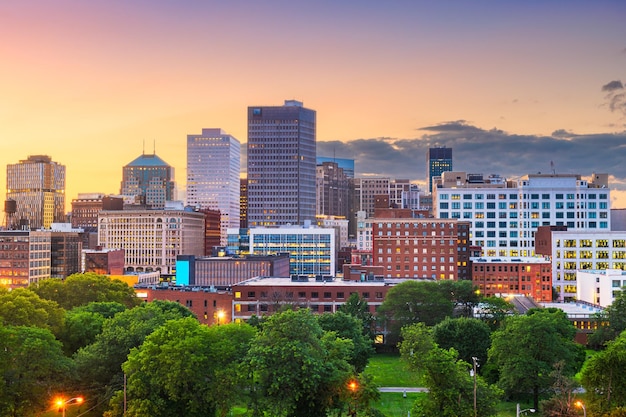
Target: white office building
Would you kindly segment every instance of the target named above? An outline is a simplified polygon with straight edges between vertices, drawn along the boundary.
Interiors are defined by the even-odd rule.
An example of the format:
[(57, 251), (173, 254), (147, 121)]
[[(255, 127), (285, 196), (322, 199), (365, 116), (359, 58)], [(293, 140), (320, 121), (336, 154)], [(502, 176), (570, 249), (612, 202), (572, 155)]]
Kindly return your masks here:
[[(551, 244), (553, 284), (560, 296), (561, 300), (570, 300), (578, 296), (577, 279), (577, 272), (585, 271), (626, 270), (626, 232), (594, 231), (569, 231), (551, 231)], [(584, 289), (582, 294), (588, 294)]]
[(577, 299), (586, 302), (604, 307), (611, 305), (616, 298), (626, 286), (626, 271), (611, 269), (600, 271), (577, 271)]
[(548, 225), (568, 226), (568, 230), (583, 231), (608, 231), (610, 226), (610, 193), (607, 174), (594, 174), (591, 181), (583, 180), (580, 175), (568, 174), (533, 174), (514, 180), (506, 180), (498, 175), (485, 178), (479, 174), (449, 171), (436, 178), (436, 186), (433, 190), (433, 210), (436, 217), (446, 219), (460, 219), (471, 222), (471, 237), (472, 245), (481, 247), (481, 257), (534, 257), (534, 238), (537, 227)]
[(240, 143), (237, 139), (220, 129), (202, 129), (202, 135), (187, 135), (187, 205), (200, 209), (220, 210), (221, 245), (226, 245), (227, 237), (227, 229), (239, 227), (240, 219)]

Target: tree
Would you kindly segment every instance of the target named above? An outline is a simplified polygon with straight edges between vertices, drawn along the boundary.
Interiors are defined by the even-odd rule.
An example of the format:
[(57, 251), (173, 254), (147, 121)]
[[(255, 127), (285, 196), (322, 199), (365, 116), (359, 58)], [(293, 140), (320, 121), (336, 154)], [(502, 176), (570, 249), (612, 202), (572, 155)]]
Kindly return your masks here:
[(59, 333), (63, 327), (64, 311), (56, 302), (51, 301), (41, 298), (36, 294), (28, 289), (24, 288), (20, 288), (10, 291), (0, 289), (0, 324), (15, 326), (34, 326), (50, 330), (55, 334)]
[(280, 417), (312, 417), (326, 415), (327, 411), (337, 404), (349, 378), (353, 373), (353, 368), (349, 363), (352, 347), (352, 341), (336, 337), (333, 332), (325, 332), (311, 312), (307, 308), (294, 311), (289, 310), (270, 316), (262, 325), (262, 329), (253, 340), (246, 361), (251, 387), (251, 405), (254, 416), (262, 416), (264, 411), (270, 415)]
[(433, 337), (436, 343), (441, 347), (445, 349), (454, 348), (459, 353), (459, 358), (468, 363), (472, 363), (474, 357), (477, 358), (479, 364), (485, 364), (487, 361), (487, 352), (490, 345), (490, 329), (485, 323), (477, 319), (461, 317), (456, 319), (448, 318), (433, 327)]
[(401, 328), (414, 323), (423, 322), (429, 326), (435, 325), (446, 317), (452, 316), (453, 310), (453, 303), (451, 299), (451, 294), (448, 287), (432, 281), (426, 281), (408, 280), (391, 288), (388, 292), (384, 301), (379, 308), (378, 313), (389, 323), (387, 343), (394, 344), (399, 340)]
[[(132, 350), (123, 368), (128, 377), (128, 400), (126, 416), (208, 416), (225, 416), (241, 391), (237, 368), (246, 353), (250, 341), (256, 333), (252, 326), (232, 324), (209, 327), (200, 324), (195, 318), (188, 317), (169, 321), (149, 335), (141, 346)], [(113, 408), (104, 415), (111, 417), (123, 415), (123, 392), (119, 391), (111, 402)]]
[(495, 408), (502, 391), (495, 386), (487, 384), (480, 376), (476, 375), (476, 380), (469, 375), (472, 365), (458, 358), (458, 353), (454, 348), (448, 349), (443, 349), (434, 341), (432, 331), (421, 322), (402, 328), (402, 341), (400, 345), (401, 358), (408, 363), (409, 369), (419, 372), (423, 377), (424, 383), (429, 390), (425, 400), (416, 402), (412, 415), (419, 416), (474, 416), (474, 398), (476, 398), (476, 410), (480, 416), (494, 415)]
[(66, 355), (73, 355), (77, 350), (94, 342), (97, 335), (101, 333), (103, 324), (105, 319), (113, 317), (117, 312), (125, 311), (126, 307), (120, 303), (112, 302), (96, 302), (74, 308), (65, 313), (65, 321), (64, 326), (58, 337), (63, 344)]
[(551, 308), (549, 309), (530, 309), (526, 315), (512, 316), (506, 318), (501, 328), (492, 334), (492, 345), (488, 352), (488, 363), (499, 370), (499, 385), (509, 394), (533, 392), (534, 408), (538, 410), (539, 402), (539, 392), (552, 386), (554, 378), (551, 374), (554, 363), (564, 360), (565, 366), (563, 370), (564, 375), (573, 375), (580, 367), (584, 359), (584, 351), (582, 346), (576, 344), (573, 340), (576, 330), (563, 311)]
[(351, 357), (349, 361), (354, 367), (356, 372), (360, 373), (364, 371), (369, 359), (373, 355), (374, 351), (371, 339), (364, 337), (362, 330), (362, 324), (358, 319), (340, 311), (335, 313), (325, 313), (317, 316), (318, 321), (323, 330), (335, 332), (338, 337), (351, 340), (353, 344), (353, 348)]
[(575, 417), (579, 415), (579, 411), (575, 405), (575, 390), (577, 386), (573, 378), (566, 376), (563, 372), (565, 365), (563, 361), (555, 363), (552, 375), (554, 382), (551, 391), (552, 396), (548, 399), (540, 403), (542, 415), (546, 417)]
[(15, 326), (0, 326), (0, 415), (14, 417), (34, 414), (34, 410), (43, 409), (50, 398), (50, 393), (62, 387), (70, 374), (71, 368), (71, 360), (65, 357), (62, 352), (61, 345), (49, 330), (35, 327)]
[(505, 318), (511, 315), (515, 314), (514, 306), (503, 298), (497, 297), (485, 297), (480, 303), (480, 316), (478, 318), (486, 322), (492, 331), (498, 329)]
[(458, 281), (444, 280), (439, 282), (439, 285), (443, 287), (443, 291), (450, 294), (450, 298), (454, 303), (454, 311), (455, 315), (463, 317), (472, 317), (474, 307), (479, 303), (480, 299), (479, 293), (477, 291), (471, 280), (462, 280)]
[(598, 348), (606, 344), (608, 341), (613, 340), (623, 332), (626, 328), (626, 291), (620, 291), (618, 295), (614, 299), (613, 303), (604, 310), (596, 314), (596, 321), (598, 325), (598, 329), (589, 337), (588, 344), (591, 346)]
[(619, 337), (613, 341), (608, 342), (606, 349), (596, 354), (587, 361), (582, 371), (581, 381), (587, 392), (587, 396), (594, 408), (600, 411), (607, 412), (616, 407), (626, 407), (626, 331), (621, 333)]
[(350, 295), (345, 304), (341, 305), (337, 310), (347, 314), (348, 314), (360, 320), (363, 328), (363, 334), (370, 339), (374, 340), (375, 334), (375, 317), (370, 311), (369, 306), (366, 300), (360, 297), (358, 293), (355, 292)]
[(108, 277), (89, 272), (82, 274), (74, 274), (69, 276), (63, 280), (55, 279), (49, 279), (41, 281), (39, 283), (29, 287), (41, 297), (46, 299), (55, 301), (62, 307), (68, 310), (78, 306), (87, 304), (91, 302), (103, 302), (108, 301), (121, 303), (129, 308), (139, 305), (141, 302), (136, 296), (133, 288), (119, 280), (112, 279)]
[(189, 310), (177, 303), (168, 301), (153, 301), (119, 313), (104, 322), (101, 333), (97, 335), (93, 343), (78, 350), (74, 357), (77, 368), (77, 378), (83, 386), (100, 390), (105, 396), (112, 390), (116, 390), (121, 386), (123, 379), (122, 365), (126, 360), (131, 349), (140, 346), (149, 334), (170, 320), (193, 316)]

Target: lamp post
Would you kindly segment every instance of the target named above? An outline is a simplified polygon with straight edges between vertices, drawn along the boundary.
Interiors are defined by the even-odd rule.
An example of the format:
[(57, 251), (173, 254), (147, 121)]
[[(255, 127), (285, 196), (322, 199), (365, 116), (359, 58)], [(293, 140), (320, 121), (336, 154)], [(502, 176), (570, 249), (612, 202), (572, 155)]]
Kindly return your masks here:
[(351, 417), (356, 417), (357, 415), (356, 404), (356, 393), (358, 388), (358, 384), (355, 380), (351, 380), (348, 385), (348, 387), (352, 394), (350, 404), (349, 402), (349, 406), (348, 415)]
[(474, 385), (473, 394), (474, 417), (477, 417), (477, 371), (478, 363), (477, 365), (478, 358), (476, 357), (472, 357), (473, 367), (473, 371), (472, 373)]
[(520, 410), (520, 405), (521, 404), (517, 403), (516, 408), (516, 417), (520, 417), (521, 415), (521, 413), (526, 413), (524, 412), (529, 411), (532, 413), (536, 412), (534, 411), (536, 410), (532, 408)]
[(583, 412), (583, 416), (586, 417), (586, 409), (584, 403), (581, 401), (576, 401), (575, 404), (578, 407), (582, 408)]
[(55, 402), (59, 409), (62, 413), (62, 417), (66, 417), (65, 416), (66, 409), (68, 405), (77, 404), (82, 404), (84, 400), (83, 397), (74, 397), (67, 400), (66, 400), (62, 398), (58, 398)]

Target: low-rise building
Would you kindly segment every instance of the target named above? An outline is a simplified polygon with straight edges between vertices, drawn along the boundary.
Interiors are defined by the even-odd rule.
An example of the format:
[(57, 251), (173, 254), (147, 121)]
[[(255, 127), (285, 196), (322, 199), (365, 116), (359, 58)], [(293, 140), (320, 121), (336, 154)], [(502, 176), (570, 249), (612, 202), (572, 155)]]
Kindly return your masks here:
[(532, 298), (537, 301), (546, 302), (552, 301), (552, 284), (551, 265), (550, 261), (542, 258), (478, 258), (472, 260), (472, 282), (482, 296), (497, 296), (524, 295)]
[(612, 304), (617, 296), (621, 293), (626, 286), (626, 271), (613, 269), (603, 270), (577, 271), (577, 291), (576, 296), (577, 300), (601, 306), (606, 307)]

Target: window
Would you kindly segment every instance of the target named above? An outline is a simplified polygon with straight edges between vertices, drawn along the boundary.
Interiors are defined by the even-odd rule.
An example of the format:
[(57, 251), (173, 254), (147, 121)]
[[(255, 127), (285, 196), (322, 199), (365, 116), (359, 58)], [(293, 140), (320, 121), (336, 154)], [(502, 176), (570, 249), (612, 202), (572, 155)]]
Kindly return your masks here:
[(247, 293), (247, 297), (250, 298), (255, 298), (256, 296), (255, 291), (250, 291)]
[(342, 299), (345, 298), (344, 293), (345, 292), (337, 292), (337, 297), (338, 299)]

